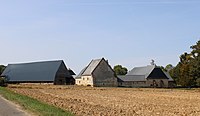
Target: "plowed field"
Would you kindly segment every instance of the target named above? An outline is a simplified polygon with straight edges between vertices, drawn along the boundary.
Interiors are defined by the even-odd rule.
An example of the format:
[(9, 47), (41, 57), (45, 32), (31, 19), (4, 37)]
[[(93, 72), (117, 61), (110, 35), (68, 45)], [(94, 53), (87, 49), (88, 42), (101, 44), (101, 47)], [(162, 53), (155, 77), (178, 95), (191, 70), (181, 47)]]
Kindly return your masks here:
[(189, 116), (187, 115), (194, 116), (200, 116), (200, 89), (189, 90), (167, 89), (158, 89), (136, 88), (98, 88), (75, 86), (60, 86), (48, 85), (26, 84), (21, 85), (9, 85), (9, 89), (10, 89), (18, 93), (24, 94), (45, 102), (70, 111), (79, 116), (138, 116), (149, 116), (153, 115), (170, 116)]

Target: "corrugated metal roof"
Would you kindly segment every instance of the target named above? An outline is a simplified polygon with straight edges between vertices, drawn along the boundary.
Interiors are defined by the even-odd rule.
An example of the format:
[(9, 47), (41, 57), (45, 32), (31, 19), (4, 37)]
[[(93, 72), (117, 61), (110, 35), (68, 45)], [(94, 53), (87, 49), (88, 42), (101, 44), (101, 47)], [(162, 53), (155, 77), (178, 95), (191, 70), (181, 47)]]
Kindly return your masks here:
[(35, 62), (30, 63), (14, 64), (9, 64), (3, 72), (2, 74), (3, 76), (7, 76), (10, 80), (8, 81), (54, 81), (55, 76), (57, 71), (58, 71), (59, 67), (63, 61), (61, 60), (57, 60), (59, 61), (53, 61)]
[(123, 76), (119, 76), (117, 77), (121, 80), (118, 80), (122, 82), (127, 81), (146, 81), (146, 79), (144, 75), (127, 75)]
[(82, 75), (91, 75), (92, 73), (101, 61), (103, 59), (94, 59), (96, 60), (92, 60), (88, 66), (86, 68)]

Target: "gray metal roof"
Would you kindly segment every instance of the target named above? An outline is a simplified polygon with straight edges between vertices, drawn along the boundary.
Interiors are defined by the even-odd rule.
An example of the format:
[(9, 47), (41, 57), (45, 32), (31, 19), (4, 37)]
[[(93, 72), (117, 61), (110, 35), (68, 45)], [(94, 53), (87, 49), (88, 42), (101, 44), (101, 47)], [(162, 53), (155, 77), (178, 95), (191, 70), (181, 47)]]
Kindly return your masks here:
[(152, 72), (155, 67), (155, 65), (147, 65), (149, 66), (141, 67), (137, 67), (133, 68), (130, 72), (127, 73), (127, 75), (141, 75), (145, 76), (146, 79), (151, 72)]
[(147, 65), (149, 66), (141, 67), (137, 67), (133, 68), (129, 73), (128, 71), (128, 74), (124, 76), (118, 76), (120, 82), (121, 80), (122, 82), (125, 81), (146, 81), (146, 80), (148, 77), (156, 67), (155, 65)]
[(126, 75), (122, 76), (118, 76), (119, 80), (119, 82), (122, 81), (120, 82), (129, 81), (146, 81), (146, 79), (144, 75)]
[[(149, 66), (141, 67), (137, 67), (133, 68), (129, 73), (128, 71), (128, 74), (124, 76), (118, 76), (118, 80), (119, 82), (122, 81), (120, 82), (127, 81), (146, 81), (147, 78), (149, 78), (147, 77), (151, 75), (152, 77), (152, 71), (158, 71), (155, 65), (147, 65)], [(161, 72), (163, 72), (161, 69), (159, 70), (160, 72), (153, 73), (155, 77), (155, 73), (157, 76), (161, 73), (165, 76), (168, 76), (165, 78), (169, 78), (169, 81), (173, 81), (173, 80), (169, 74), (165, 72), (163, 73)]]
[(74, 78), (76, 79), (80, 79), (82, 75), (86, 69), (88, 67), (84, 67), (86, 68), (83, 68), (79, 74)]
[(164, 71), (165, 75), (169, 78), (169, 81), (174, 81), (174, 80), (170, 75), (169, 73)]
[(14, 64), (9, 64), (4, 71), (3, 70), (2, 76), (7, 76), (10, 80), (8, 81), (54, 81), (55, 76), (61, 64), (61, 63), (65, 63), (61, 60), (57, 60), (59, 61), (53, 61), (35, 62), (30, 63)]
[(102, 57), (102, 59), (98, 59), (92, 60), (88, 66), (86, 67), (85, 71), (83, 71), (82, 75), (91, 75), (92, 73), (98, 65), (103, 59)]

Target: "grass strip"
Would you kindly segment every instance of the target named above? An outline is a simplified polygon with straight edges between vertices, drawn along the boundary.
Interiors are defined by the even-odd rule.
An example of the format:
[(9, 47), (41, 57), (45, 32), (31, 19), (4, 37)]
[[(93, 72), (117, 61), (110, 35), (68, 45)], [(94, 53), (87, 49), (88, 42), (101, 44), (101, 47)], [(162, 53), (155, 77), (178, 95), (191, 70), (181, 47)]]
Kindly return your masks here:
[(8, 89), (4, 87), (0, 87), (0, 94), (5, 98), (11, 101), (13, 101), (17, 103), (21, 106), (26, 110), (30, 111), (37, 115), (42, 116), (74, 116), (73, 114), (64, 110), (60, 108), (54, 107), (56, 106), (49, 105), (46, 103), (39, 101), (36, 99), (23, 95), (19, 94), (9, 90)]

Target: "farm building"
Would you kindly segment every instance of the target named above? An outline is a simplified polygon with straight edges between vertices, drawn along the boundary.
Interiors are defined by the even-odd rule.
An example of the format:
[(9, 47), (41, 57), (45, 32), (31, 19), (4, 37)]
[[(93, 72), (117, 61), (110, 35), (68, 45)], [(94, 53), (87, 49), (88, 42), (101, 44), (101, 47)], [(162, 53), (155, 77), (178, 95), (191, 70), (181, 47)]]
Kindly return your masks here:
[(117, 76), (116, 78), (115, 73), (111, 67), (108, 63), (108, 61), (103, 58), (101, 59), (96, 59), (91, 61), (87, 67), (85, 67), (75, 79), (76, 79), (76, 84), (79, 85), (100, 87), (101, 86), (111, 86), (109, 87), (117, 86)]
[(131, 70), (127, 75), (123, 76), (118, 76), (118, 86), (131, 87), (171, 87), (173, 82), (174, 82), (172, 78), (164, 72), (158, 67), (155, 66), (157, 65), (147, 65), (149, 66), (141, 67), (136, 67)]
[(75, 74), (74, 73), (71, 69), (69, 71), (67, 68), (65, 64), (62, 60), (57, 60), (59, 61), (53, 61), (35, 62), (29, 63), (13, 64), (9, 64), (3, 72), (1, 76), (8, 78), (10, 84), (11, 83), (53, 83), (56, 85), (68, 85), (75, 84), (75, 79), (71, 76)]
[(167, 77), (169, 78), (168, 81), (168, 87), (176, 87), (176, 83), (173, 78), (172, 78), (168, 72), (164, 72)]

